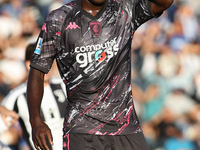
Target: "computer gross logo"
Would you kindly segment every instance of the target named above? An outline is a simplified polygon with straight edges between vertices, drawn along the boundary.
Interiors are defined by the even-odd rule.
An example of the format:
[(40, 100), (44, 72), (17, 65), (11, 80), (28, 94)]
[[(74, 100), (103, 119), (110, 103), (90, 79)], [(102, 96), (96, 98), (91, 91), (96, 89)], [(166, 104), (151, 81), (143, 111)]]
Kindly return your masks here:
[(106, 60), (104, 59), (109, 59), (116, 55), (119, 49), (119, 45), (116, 40), (117, 38), (117, 37), (112, 40), (105, 42), (107, 43), (92, 45), (77, 47), (75, 48), (76, 60), (79, 63), (81, 68), (85, 67), (89, 64), (94, 61), (98, 61), (100, 62)]

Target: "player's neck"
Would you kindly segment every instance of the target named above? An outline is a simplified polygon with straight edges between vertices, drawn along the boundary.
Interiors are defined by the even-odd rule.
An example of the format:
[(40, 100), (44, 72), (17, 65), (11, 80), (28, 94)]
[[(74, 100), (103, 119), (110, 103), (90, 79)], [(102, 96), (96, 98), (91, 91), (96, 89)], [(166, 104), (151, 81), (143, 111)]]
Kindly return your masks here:
[(91, 1), (85, 0), (81, 0), (80, 3), (81, 7), (86, 11), (92, 15), (94, 16), (102, 9), (106, 2), (105, 2), (101, 5), (95, 5), (90, 2)]

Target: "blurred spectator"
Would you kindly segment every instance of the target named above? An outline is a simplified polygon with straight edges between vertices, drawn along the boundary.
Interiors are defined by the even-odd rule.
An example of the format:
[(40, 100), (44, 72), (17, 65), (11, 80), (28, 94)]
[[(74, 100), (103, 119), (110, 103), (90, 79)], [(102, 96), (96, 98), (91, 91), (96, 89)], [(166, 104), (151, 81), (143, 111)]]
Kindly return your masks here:
[(194, 9), (189, 5), (185, 4), (181, 6), (180, 5), (179, 9), (176, 14), (176, 18), (178, 21), (179, 19), (183, 30), (183, 34), (187, 42), (192, 42), (196, 40), (198, 32), (198, 23), (197, 16), (194, 15)]
[(198, 150), (200, 149), (200, 133), (199, 135), (200, 129), (200, 105), (196, 105), (189, 111), (191, 112), (189, 112), (187, 117), (189, 121), (189, 125), (187, 127), (184, 131), (185, 136), (190, 139), (194, 141), (196, 144), (198, 148)]
[(155, 83), (150, 84), (147, 88), (145, 93), (144, 94), (145, 100), (144, 107), (143, 118), (145, 121), (149, 121), (152, 120), (160, 114), (163, 108), (164, 98), (165, 95), (163, 95), (160, 89), (161, 89), (159, 85)]
[(22, 7), (22, 0), (12, 0), (8, 3), (4, 3), (6, 4), (2, 5), (0, 12), (0, 14), (6, 14), (11, 17), (13, 18), (17, 18), (20, 13), (21, 12), (23, 8)]
[(200, 137), (198, 133), (200, 132), (200, 108), (198, 104), (200, 103), (200, 11), (200, 0), (194, 0), (188, 1), (186, 0), (178, 0), (159, 18), (148, 22), (140, 27), (135, 34), (135, 38), (132, 43), (132, 78), (133, 96), (135, 99), (135, 104), (136, 110), (139, 115), (145, 136), (149, 145), (152, 150), (162, 150), (175, 149), (173, 150), (186, 149), (195, 150), (200, 149)]
[(180, 129), (174, 124), (170, 124), (167, 129), (167, 132), (171, 133), (170, 134), (170, 135), (166, 140), (164, 143), (164, 149), (167, 150), (178, 150), (182, 149), (187, 150), (196, 150), (196, 148), (195, 144), (191, 141), (187, 139), (184, 138)]
[(184, 37), (183, 27), (179, 19), (175, 19), (174, 23), (172, 24), (171, 29), (169, 32), (170, 34), (169, 41), (169, 45), (171, 49), (174, 53), (176, 53), (180, 52), (185, 44), (187, 44), (187, 41), (185, 35)]
[[(36, 0), (36, 3), (40, 11), (43, 18), (44, 19), (46, 18), (48, 13), (53, 10), (59, 7), (64, 4), (62, 0)], [(66, 0), (68, 1), (65, 1), (65, 3), (70, 2), (70, 0)]]
[(18, 18), (11, 17), (7, 10), (3, 10), (1, 11), (0, 20), (0, 34), (1, 32), (0, 37), (0, 39), (7, 39), (13, 36), (15, 37), (20, 35), (22, 30), (22, 25), (20, 21), (19, 22)]
[[(12, 59), (7, 58), (0, 61), (0, 72), (3, 72), (5, 77), (5, 78), (4, 82), (10, 86), (10, 88), (14, 88), (15, 87), (22, 82), (23, 82), (24, 78), (26, 74), (25, 66), (24, 65), (22, 61), (18, 61), (11, 58)], [(10, 67), (11, 66), (13, 67)]]
[(40, 26), (41, 25), (43, 20), (40, 18), (40, 14), (39, 10), (35, 7), (31, 6), (28, 6), (24, 8), (21, 12), (18, 18), (22, 25), (22, 30), (21, 32), (23, 37), (30, 37), (34, 35), (34, 34), (38, 34), (39, 32), (38, 26)]
[(9, 86), (4, 82), (4, 76), (2, 72), (0, 70), (0, 102), (3, 98), (4, 97), (7, 95), (10, 90)]
[(173, 112), (174, 117), (177, 118), (178, 118), (187, 113), (188, 113), (191, 108), (196, 105), (196, 104), (193, 99), (188, 96), (185, 92), (184, 89), (178, 88), (174, 88), (172, 92), (167, 95), (164, 102), (164, 107), (166, 108), (172, 112)]
[(193, 80), (195, 87), (195, 91), (192, 97), (196, 100), (197, 103), (200, 103), (200, 69), (195, 75)]
[[(182, 89), (188, 94), (194, 93), (193, 92), (193, 88), (192, 77), (193, 79), (192, 75), (194, 75), (189, 71), (188, 70), (188, 69), (182, 67), (181, 63), (180, 65), (180, 60), (177, 60), (179, 61), (170, 64), (168, 61), (168, 66), (172, 65), (174, 70), (171, 70), (172, 73), (170, 77), (168, 77), (167, 82), (169, 90), (178, 89)], [(170, 58), (169, 61), (171, 60)]]

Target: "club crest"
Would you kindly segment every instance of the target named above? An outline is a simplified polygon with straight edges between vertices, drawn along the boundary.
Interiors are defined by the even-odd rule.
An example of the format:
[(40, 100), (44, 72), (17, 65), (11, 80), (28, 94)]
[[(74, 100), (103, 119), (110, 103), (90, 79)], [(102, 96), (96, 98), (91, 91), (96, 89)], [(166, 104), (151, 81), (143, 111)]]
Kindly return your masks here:
[(101, 27), (102, 29), (101, 24), (101, 23), (97, 21), (92, 21), (91, 23), (90, 21), (89, 27), (90, 25), (90, 29), (93, 35), (97, 36), (95, 37), (99, 36), (99, 35), (101, 31)]

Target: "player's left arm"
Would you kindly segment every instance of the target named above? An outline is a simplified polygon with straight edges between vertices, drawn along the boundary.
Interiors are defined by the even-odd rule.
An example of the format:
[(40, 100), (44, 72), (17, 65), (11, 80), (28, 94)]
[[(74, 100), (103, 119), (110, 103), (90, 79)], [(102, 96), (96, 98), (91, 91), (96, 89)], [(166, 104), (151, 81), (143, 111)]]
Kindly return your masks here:
[(151, 9), (154, 15), (157, 16), (162, 14), (163, 12), (164, 11), (168, 8), (170, 7), (174, 0), (148, 0), (152, 2), (151, 5)]

